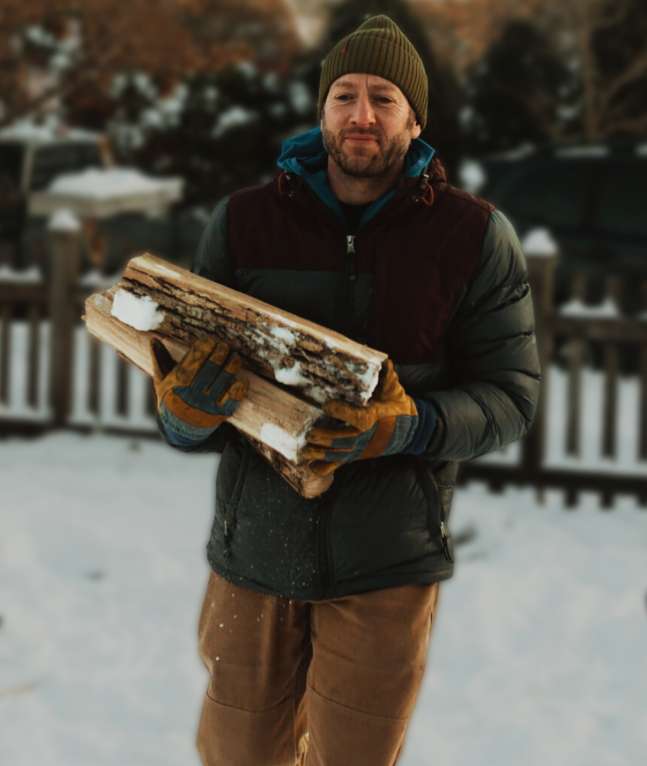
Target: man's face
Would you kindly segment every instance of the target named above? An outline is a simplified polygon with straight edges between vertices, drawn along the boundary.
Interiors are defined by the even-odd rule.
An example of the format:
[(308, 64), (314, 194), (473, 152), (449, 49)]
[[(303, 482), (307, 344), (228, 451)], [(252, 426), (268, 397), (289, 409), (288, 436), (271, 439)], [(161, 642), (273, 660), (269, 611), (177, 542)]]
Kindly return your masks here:
[(360, 74), (346, 74), (337, 79), (332, 85), (325, 100), (321, 122), (324, 144), (330, 157), (345, 174), (358, 178), (374, 178), (388, 175), (396, 165), (400, 164), (407, 152), (411, 141), (420, 135), (421, 129), (406, 97), (396, 85), (378, 75)]

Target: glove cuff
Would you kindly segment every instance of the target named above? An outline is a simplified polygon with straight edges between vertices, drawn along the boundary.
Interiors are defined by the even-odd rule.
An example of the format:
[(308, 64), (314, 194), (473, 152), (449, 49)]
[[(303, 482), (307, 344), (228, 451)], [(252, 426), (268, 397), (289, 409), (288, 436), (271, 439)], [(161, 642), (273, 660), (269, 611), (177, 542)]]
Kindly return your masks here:
[(221, 421), (209, 427), (202, 427), (188, 423), (174, 415), (172, 411), (162, 402), (158, 409), (158, 418), (167, 440), (172, 446), (183, 448), (191, 448), (207, 440), (215, 431)]
[(424, 454), (431, 440), (433, 434), (436, 428), (438, 417), (436, 409), (433, 404), (425, 400), (412, 397), (418, 413), (418, 423), (416, 428), (407, 447), (403, 450), (403, 454), (420, 455)]

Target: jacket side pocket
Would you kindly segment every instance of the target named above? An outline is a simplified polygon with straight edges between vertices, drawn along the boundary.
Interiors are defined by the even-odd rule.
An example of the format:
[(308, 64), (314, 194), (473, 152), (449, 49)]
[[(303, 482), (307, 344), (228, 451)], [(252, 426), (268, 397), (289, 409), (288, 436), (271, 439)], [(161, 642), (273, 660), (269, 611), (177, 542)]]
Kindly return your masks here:
[(231, 555), (231, 544), (237, 521), (237, 512), (241, 497), (248, 466), (250, 459), (250, 450), (241, 438), (239, 442), (242, 451), (242, 455), (236, 471), (236, 476), (231, 493), (227, 498), (222, 500), (223, 510), (224, 538), (224, 556), (227, 561)]
[[(448, 513), (453, 493), (453, 485), (443, 484), (439, 485), (433, 473), (423, 460), (417, 463), (417, 473), (427, 502), (428, 512), (428, 527), (431, 532), (436, 529), (440, 537), (441, 547), (443, 555), (448, 562), (453, 563), (454, 559), (453, 542), (451, 538), (447, 524)], [(437, 509), (438, 513), (434, 515), (434, 509)]]

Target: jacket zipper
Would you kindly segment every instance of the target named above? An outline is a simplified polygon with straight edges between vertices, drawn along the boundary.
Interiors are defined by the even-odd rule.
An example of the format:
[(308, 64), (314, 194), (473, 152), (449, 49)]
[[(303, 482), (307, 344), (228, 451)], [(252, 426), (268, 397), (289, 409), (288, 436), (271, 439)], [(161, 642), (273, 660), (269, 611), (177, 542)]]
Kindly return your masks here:
[[(333, 507), (328, 502), (335, 488), (331, 488), (326, 495), (326, 499), (319, 510), (320, 522), (318, 544), (318, 552), (321, 590), (322, 598), (326, 597), (334, 582), (334, 577), (330, 533), (330, 519)], [(346, 248), (345, 271), (347, 279), (347, 304), (350, 311), (351, 321), (354, 325), (355, 317), (355, 298), (354, 285), (357, 279), (356, 262), (355, 235), (346, 235)]]
[(346, 235), (346, 251), (348, 259), (349, 269), (349, 278), (352, 282), (356, 277), (356, 270), (355, 257), (356, 253), (355, 248), (355, 235)]
[(347, 277), (347, 289), (349, 317), (350, 317), (349, 328), (355, 330), (356, 318), (356, 308), (355, 285), (357, 278), (357, 268), (355, 243), (356, 235), (346, 235), (346, 255), (345, 270)]

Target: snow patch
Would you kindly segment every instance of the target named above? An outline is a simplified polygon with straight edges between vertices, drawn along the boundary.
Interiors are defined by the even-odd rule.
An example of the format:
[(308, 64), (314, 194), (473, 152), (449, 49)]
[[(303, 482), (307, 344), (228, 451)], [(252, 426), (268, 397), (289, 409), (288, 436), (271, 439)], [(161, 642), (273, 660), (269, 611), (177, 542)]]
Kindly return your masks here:
[(260, 437), (263, 442), (277, 451), (289, 460), (295, 461), (299, 450), (305, 445), (306, 441), (305, 434), (300, 435), (297, 439), (279, 426), (271, 423), (264, 423), (261, 429)]
[(146, 175), (135, 169), (129, 168), (108, 168), (104, 169), (90, 168), (80, 172), (58, 176), (49, 186), (48, 192), (64, 195), (89, 197), (95, 199), (105, 199), (125, 195), (167, 193), (171, 195), (180, 195), (182, 187), (182, 180), (175, 178), (158, 179)]
[(536, 257), (551, 257), (557, 255), (558, 251), (557, 245), (550, 232), (545, 228), (535, 228), (530, 231), (523, 240), (522, 245), (524, 252), (528, 255)]
[(459, 171), (460, 182), (463, 188), (467, 191), (473, 194), (478, 194), (485, 184), (487, 180), (487, 175), (481, 163), (474, 160), (465, 160), (461, 165)]
[(602, 303), (595, 306), (590, 306), (583, 303), (579, 299), (575, 299), (561, 306), (559, 310), (559, 315), (581, 318), (606, 318), (613, 319), (620, 318), (621, 315), (613, 299), (608, 298)]
[(42, 276), (40, 270), (37, 266), (33, 266), (26, 270), (15, 270), (5, 264), (0, 267), (0, 282), (9, 282), (14, 283), (18, 282), (23, 283), (37, 283), (42, 281)]
[(214, 126), (211, 132), (213, 138), (218, 139), (231, 129), (246, 125), (256, 120), (258, 115), (253, 111), (240, 106), (234, 106), (221, 113)]
[(297, 113), (303, 115), (307, 114), (313, 105), (312, 98), (308, 89), (303, 82), (297, 81), (289, 83), (288, 90), (288, 95), (292, 106)]
[(301, 373), (301, 364), (297, 362), (291, 367), (282, 367), (274, 368), (274, 373), (275, 379), (279, 382), (289, 386), (310, 386), (310, 381)]
[(556, 151), (555, 155), (559, 157), (584, 158), (594, 158), (607, 157), (609, 154), (609, 148), (603, 145), (585, 146), (580, 146), (566, 147)]
[(82, 286), (94, 289), (105, 289), (111, 286), (118, 280), (118, 274), (108, 275), (104, 274), (97, 269), (93, 269), (83, 274), (78, 283)]
[(275, 337), (289, 345), (294, 345), (296, 341), (296, 338), (293, 332), (288, 329), (284, 327), (273, 326), (270, 331), (271, 335)]
[(96, 143), (101, 137), (100, 133), (65, 126), (61, 124), (57, 118), (51, 119), (39, 125), (26, 117), (0, 130), (0, 140), (15, 140), (40, 144), (47, 143), (57, 143), (69, 141)]
[(65, 232), (79, 232), (81, 229), (81, 224), (78, 218), (73, 211), (67, 208), (62, 208), (53, 213), (49, 218), (47, 227), (50, 231)]
[(140, 331), (151, 331), (157, 329), (164, 319), (164, 312), (159, 310), (159, 305), (148, 296), (140, 297), (120, 288), (115, 294), (111, 310), (111, 315), (128, 325)]

